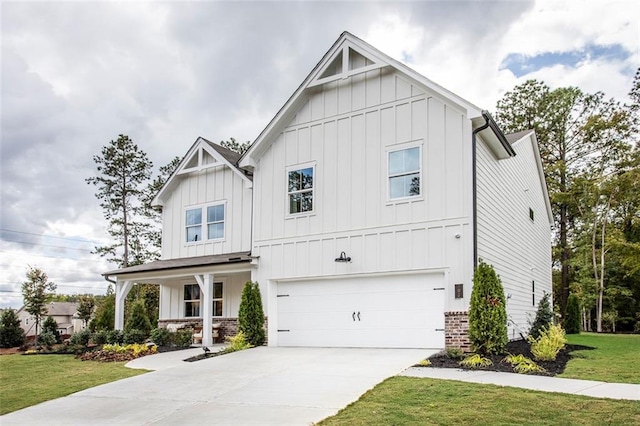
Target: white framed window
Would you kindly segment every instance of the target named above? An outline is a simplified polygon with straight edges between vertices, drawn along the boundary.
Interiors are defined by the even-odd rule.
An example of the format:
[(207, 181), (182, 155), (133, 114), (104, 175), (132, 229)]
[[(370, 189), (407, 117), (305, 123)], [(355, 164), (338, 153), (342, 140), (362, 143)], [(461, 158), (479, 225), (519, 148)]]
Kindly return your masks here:
[(195, 243), (210, 240), (221, 240), (225, 238), (226, 201), (185, 209), (185, 229), (186, 243)]
[(287, 193), (288, 213), (291, 215), (302, 213), (309, 213), (314, 212), (315, 164), (306, 164), (287, 168)]
[(214, 282), (213, 287), (213, 304), (212, 315), (215, 317), (223, 317), (223, 288), (224, 287), (222, 282)]
[(421, 195), (422, 191), (421, 186), (421, 176), (422, 172), (421, 167), (421, 146), (413, 146), (411, 147), (388, 151), (388, 179), (389, 199), (392, 200), (413, 197)]
[(198, 284), (188, 284), (184, 286), (184, 317), (200, 317), (200, 288)]

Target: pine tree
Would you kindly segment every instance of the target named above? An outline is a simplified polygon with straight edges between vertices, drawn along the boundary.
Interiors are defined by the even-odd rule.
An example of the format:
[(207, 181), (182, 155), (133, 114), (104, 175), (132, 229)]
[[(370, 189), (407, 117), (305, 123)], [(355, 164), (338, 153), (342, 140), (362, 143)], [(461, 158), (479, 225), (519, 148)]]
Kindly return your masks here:
[(60, 335), (58, 331), (58, 325), (54, 318), (49, 315), (44, 321), (42, 325), (42, 333), (48, 333), (54, 336), (56, 342), (60, 343), (61, 339)]
[(474, 351), (482, 352), (488, 354), (499, 354), (504, 352), (508, 341), (506, 303), (502, 283), (492, 266), (480, 261), (474, 275), (474, 284), (471, 296), (469, 315), (469, 328), (468, 335)]
[(96, 305), (94, 316), (94, 318), (89, 325), (90, 330), (94, 331), (98, 331), (102, 330), (109, 331), (114, 329), (115, 311), (115, 296), (111, 287), (109, 287), (107, 291), (107, 295), (100, 300)]
[(248, 342), (254, 346), (262, 346), (265, 342), (265, 336), (264, 323), (265, 321), (262, 302), (261, 295), (258, 283), (249, 282), (246, 283), (242, 293), (238, 316), (239, 328), (245, 335)]
[(140, 330), (147, 336), (149, 335), (152, 328), (151, 324), (146, 312), (144, 301), (143, 299), (139, 299), (132, 304), (131, 308), (131, 312), (126, 322), (125, 327), (125, 332), (128, 332), (132, 330)]
[(15, 347), (24, 344), (25, 338), (24, 330), (20, 326), (20, 320), (13, 309), (5, 309), (0, 316), (0, 347), (7, 348)]
[(529, 335), (531, 338), (536, 339), (540, 336), (540, 334), (543, 330), (548, 328), (553, 322), (553, 312), (551, 308), (549, 300), (551, 294), (545, 293), (540, 300), (536, 314), (534, 322), (530, 330)]
[(24, 301), (24, 305), (25, 311), (31, 314), (35, 321), (35, 333), (37, 337), (42, 317), (47, 314), (46, 304), (49, 300), (52, 292), (57, 288), (56, 284), (48, 281), (47, 274), (38, 268), (30, 267), (26, 274), (28, 280), (22, 283), (22, 293)]
[(579, 334), (581, 327), (581, 315), (579, 301), (578, 297), (573, 293), (569, 296), (567, 308), (567, 313), (564, 322), (564, 326), (566, 334)]

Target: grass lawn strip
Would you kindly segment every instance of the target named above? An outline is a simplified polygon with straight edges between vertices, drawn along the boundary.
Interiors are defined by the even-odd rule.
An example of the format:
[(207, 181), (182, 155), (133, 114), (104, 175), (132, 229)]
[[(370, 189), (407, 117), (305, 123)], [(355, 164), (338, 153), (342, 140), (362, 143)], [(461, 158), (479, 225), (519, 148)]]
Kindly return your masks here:
[(0, 415), (96, 386), (147, 372), (146, 370), (135, 370), (124, 367), (125, 362), (102, 363), (98, 362), (84, 362), (77, 359), (72, 355), (4, 355), (0, 357)]
[(622, 335), (586, 333), (582, 333), (578, 335), (568, 335), (568, 343), (578, 345), (588, 346), (596, 348), (595, 350), (585, 350), (572, 352), (572, 358), (566, 366), (564, 371), (559, 377), (619, 383), (625, 383), (640, 384), (640, 335)]
[(370, 425), (411, 424), (429, 425), (434, 424), (546, 425), (569, 424), (592, 425), (619, 425), (640, 424), (640, 403), (636, 401), (621, 401), (535, 391), (497, 386), (429, 379), (402, 377), (392, 377), (368, 392), (356, 402), (341, 410), (338, 414), (319, 423), (323, 426), (338, 425)]

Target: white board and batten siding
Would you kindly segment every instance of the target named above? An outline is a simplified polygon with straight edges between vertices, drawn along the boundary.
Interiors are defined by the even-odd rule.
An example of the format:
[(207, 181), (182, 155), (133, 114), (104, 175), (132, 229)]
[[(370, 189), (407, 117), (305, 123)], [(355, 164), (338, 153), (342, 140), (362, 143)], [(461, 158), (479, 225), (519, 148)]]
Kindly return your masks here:
[[(251, 189), (247, 188), (245, 181), (226, 165), (218, 166), (180, 176), (180, 180), (167, 199), (163, 208), (163, 221), (162, 258), (166, 259), (231, 253), (251, 250)], [(208, 240), (186, 243), (186, 235), (185, 216), (188, 209), (204, 206), (219, 202), (226, 202), (224, 239), (218, 240)], [(203, 217), (203, 230), (206, 225), (206, 218)]]
[[(497, 161), (481, 140), (478, 144), (478, 170), (477, 174), (478, 216), (478, 255), (487, 263), (492, 264), (500, 276), (505, 292), (511, 296), (507, 301), (507, 313), (519, 327), (527, 331), (535, 316), (537, 305), (544, 292), (551, 293), (551, 240), (550, 225), (545, 202), (545, 196), (537, 165), (535, 150), (531, 135), (513, 144), (516, 156), (508, 159)], [(520, 331), (509, 322), (509, 337), (513, 339), (520, 337)], [(530, 219), (530, 208), (533, 212), (534, 219)]]
[[(254, 271), (254, 279), (259, 281), (267, 299), (270, 324), (277, 322), (276, 300), (278, 281), (298, 278), (317, 278), (385, 272), (447, 270), (447, 282), (465, 283), (470, 291), (472, 270), (471, 221), (471, 158), (468, 146), (471, 136), (470, 122), (457, 107), (399, 73), (383, 69), (325, 84), (315, 89), (258, 160), (254, 172), (254, 241), (252, 254), (260, 257), (259, 268)], [(387, 151), (412, 146), (421, 147), (422, 195), (400, 201), (389, 201), (387, 194)], [(314, 164), (314, 211), (310, 214), (289, 215), (287, 209), (287, 166)], [(444, 310), (464, 309), (468, 301), (468, 291), (463, 299), (454, 299), (452, 286), (444, 292)], [(350, 263), (338, 263), (333, 260), (343, 251), (353, 259)], [(274, 326), (270, 328), (269, 343), (278, 344)], [(387, 275), (387, 283), (392, 288), (394, 280)]]

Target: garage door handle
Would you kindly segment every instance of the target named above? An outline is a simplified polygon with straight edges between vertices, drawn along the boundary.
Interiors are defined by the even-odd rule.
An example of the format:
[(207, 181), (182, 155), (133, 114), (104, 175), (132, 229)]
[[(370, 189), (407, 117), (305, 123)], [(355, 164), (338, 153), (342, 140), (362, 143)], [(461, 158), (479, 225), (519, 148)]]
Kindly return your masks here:
[(360, 319), (360, 313), (358, 310), (357, 317), (358, 317), (358, 321), (362, 321)]
[(352, 314), (352, 318), (355, 323), (355, 314), (356, 316), (355, 310)]

